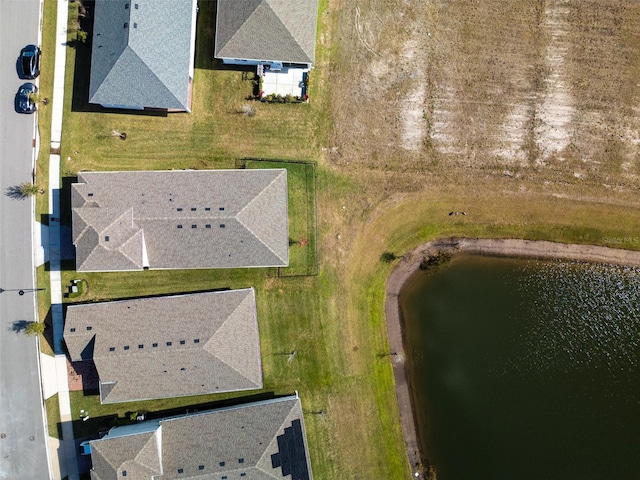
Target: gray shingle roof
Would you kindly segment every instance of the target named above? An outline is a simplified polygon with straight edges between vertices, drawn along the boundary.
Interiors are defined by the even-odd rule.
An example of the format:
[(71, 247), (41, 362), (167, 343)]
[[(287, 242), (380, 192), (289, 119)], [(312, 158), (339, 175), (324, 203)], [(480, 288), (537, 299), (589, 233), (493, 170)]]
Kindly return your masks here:
[[(135, 467), (138, 474), (135, 479), (151, 480), (152, 476), (140, 467), (155, 468), (155, 457), (144, 451), (151, 445), (148, 429), (157, 433), (156, 438), (161, 438), (161, 466), (163, 474), (152, 477), (158, 480), (240, 478), (243, 472), (248, 479), (259, 480), (271, 480), (281, 478), (296, 480), (312, 480), (301, 402), (297, 396), (289, 397), (150, 422), (147, 429), (142, 423), (131, 427), (113, 428), (104, 439), (91, 442), (93, 466), (92, 477), (101, 480), (120, 478), (123, 469), (127, 469), (127, 479)], [(125, 452), (125, 442), (110, 444), (126, 437), (129, 451)]]
[(108, 271), (139, 270), (146, 266), (153, 269), (222, 268), (288, 266), (287, 175), (284, 169), (265, 170), (223, 170), (132, 172), (82, 172), (78, 174), (78, 183), (72, 186), (73, 230), (73, 242), (76, 247), (76, 267), (78, 271)]
[(96, 0), (94, 18), (89, 102), (105, 105), (117, 105), (185, 110), (189, 109), (189, 83), (192, 49), (192, 27), (194, 12), (194, 0)]
[(317, 0), (218, 0), (215, 48), (215, 58), (263, 60), (297, 63), (310, 63), (314, 62), (317, 13)]
[(68, 306), (66, 314), (64, 337), (72, 362), (92, 358), (100, 378), (101, 399), (104, 404), (128, 401), (262, 388), (262, 376), (254, 290), (250, 289), (239, 290), (203, 293)]

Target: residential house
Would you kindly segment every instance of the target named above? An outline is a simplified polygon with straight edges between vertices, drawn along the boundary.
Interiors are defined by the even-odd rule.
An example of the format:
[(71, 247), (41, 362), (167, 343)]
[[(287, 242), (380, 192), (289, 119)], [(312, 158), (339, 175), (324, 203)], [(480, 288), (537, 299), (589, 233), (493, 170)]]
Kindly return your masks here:
[(76, 271), (117, 271), (150, 269), (226, 268), (288, 266), (287, 169), (226, 170), (110, 172), (80, 172), (71, 192), (73, 231), (73, 242), (76, 248)]
[(242, 479), (267, 480), (279, 478), (294, 480), (312, 480), (312, 476), (301, 403), (297, 395), (228, 408), (188, 414), (184, 416), (147, 421), (132, 425), (113, 428), (105, 437), (90, 442), (92, 466), (91, 475), (92, 480), (150, 480), (163, 478), (167, 480), (212, 479), (221, 480)]
[(254, 289), (246, 289), (137, 299), (68, 306), (65, 320), (64, 339), (72, 361), (94, 361), (99, 377), (101, 403), (110, 403), (257, 389), (262, 388), (262, 374)]
[(197, 0), (95, 0), (89, 95), (89, 102), (111, 108), (136, 109), (159, 109), (169, 111), (190, 111), (192, 82), (194, 70)]
[(226, 64), (239, 65), (256, 65), (262, 79), (263, 93), (300, 96), (305, 95), (307, 75), (314, 61), (315, 55), (317, 12), (317, 0), (218, 0), (214, 56)]

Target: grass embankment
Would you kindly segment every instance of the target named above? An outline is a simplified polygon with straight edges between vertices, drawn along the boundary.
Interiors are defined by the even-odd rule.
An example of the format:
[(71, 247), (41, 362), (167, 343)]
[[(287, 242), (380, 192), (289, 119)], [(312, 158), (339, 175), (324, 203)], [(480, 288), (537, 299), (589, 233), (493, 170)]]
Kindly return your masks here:
[[(49, 101), (46, 105), (41, 102), (38, 106), (38, 120), (39, 152), (36, 161), (36, 176), (35, 183), (41, 188), (47, 190), (49, 170), (49, 166), (51, 131), (51, 103), (53, 91), (53, 83), (55, 56), (55, 45), (57, 0), (48, 0), (43, 4), (41, 73), (39, 77), (39, 92), (43, 99), (48, 97)], [(44, 290), (38, 290), (38, 317), (40, 322), (47, 322), (50, 304), (49, 275), (47, 270), (41, 265), (36, 272), (37, 287)], [(35, 195), (36, 202), (35, 209), (36, 221), (44, 224), (48, 223), (48, 194), (41, 195)], [(40, 345), (41, 351), (46, 354), (53, 355), (53, 351), (49, 343), (45, 338), (41, 338)], [(46, 335), (52, 335), (49, 330)]]
[[(212, 59), (215, 2), (200, 2), (193, 113), (166, 116), (102, 111), (87, 104), (89, 51), (83, 44), (68, 49), (62, 176), (69, 182), (80, 169), (115, 170), (178, 168), (232, 168), (239, 158), (320, 159), (318, 174), (320, 271), (316, 277), (279, 277), (271, 270), (144, 272), (108, 274), (64, 272), (64, 282), (85, 277), (89, 287), (85, 295), (72, 300), (102, 300), (154, 294), (252, 286), (256, 289), (265, 388), (262, 393), (286, 394), (298, 389), (302, 398), (314, 476), (325, 479), (363, 478), (398, 479), (410, 477), (400, 430), (384, 317), (384, 285), (392, 266), (378, 261), (382, 252), (406, 253), (421, 243), (440, 236), (514, 237), (600, 244), (638, 248), (635, 244), (616, 241), (640, 236), (636, 196), (623, 189), (607, 187), (573, 176), (570, 168), (552, 158), (549, 167), (515, 165), (504, 174), (505, 163), (479, 148), (471, 148), (472, 165), (433, 151), (427, 139), (418, 154), (399, 145), (405, 112), (399, 101), (411, 92), (415, 78), (406, 74), (407, 59), (399, 69), (393, 64), (410, 32), (393, 30), (421, 24), (421, 14), (411, 3), (404, 7), (375, 0), (362, 2), (358, 7), (320, 1), (317, 67), (313, 72), (309, 105), (257, 105), (256, 117), (239, 113), (254, 85), (239, 72), (217, 68)], [(88, 410), (93, 419), (143, 410), (174, 408), (177, 404), (99, 406), (95, 398), (72, 393), (72, 412), (77, 423), (80, 409)], [(422, 80), (430, 87), (441, 80), (443, 69)], [(185, 398), (183, 406), (227, 397)], [(427, 32), (438, 23), (435, 15), (417, 31)], [(112, 129), (128, 133), (125, 142), (111, 135)], [(442, 10), (443, 22), (458, 9)], [(431, 103), (426, 109), (424, 121), (436, 110)], [(466, 211), (466, 216), (448, 216), (449, 211)], [(402, 9), (407, 10), (406, 21), (397, 21)], [(467, 22), (465, 28), (486, 28)], [(291, 238), (298, 240), (294, 221)], [(436, 4), (422, 14), (433, 15)], [(299, 193), (289, 185), (293, 199)], [(455, 25), (447, 22), (441, 32)], [(616, 177), (606, 183), (617, 186)]]
[(59, 404), (59, 400), (57, 392), (56, 394), (52, 396), (45, 400), (45, 404), (47, 417), (48, 431), (49, 436), (55, 438), (62, 439), (61, 426), (60, 421), (61, 423)]

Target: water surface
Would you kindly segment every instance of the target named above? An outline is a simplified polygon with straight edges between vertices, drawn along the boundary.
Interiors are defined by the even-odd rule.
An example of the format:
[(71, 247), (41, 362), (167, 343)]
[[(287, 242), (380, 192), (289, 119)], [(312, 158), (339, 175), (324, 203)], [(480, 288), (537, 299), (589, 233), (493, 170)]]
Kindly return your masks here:
[(418, 429), (425, 456), (436, 466), (439, 480), (490, 479), (640, 479), (640, 271), (636, 269), (585, 264), (459, 256), (435, 273), (420, 273), (408, 282), (400, 297), (404, 320), (406, 351), (418, 421)]

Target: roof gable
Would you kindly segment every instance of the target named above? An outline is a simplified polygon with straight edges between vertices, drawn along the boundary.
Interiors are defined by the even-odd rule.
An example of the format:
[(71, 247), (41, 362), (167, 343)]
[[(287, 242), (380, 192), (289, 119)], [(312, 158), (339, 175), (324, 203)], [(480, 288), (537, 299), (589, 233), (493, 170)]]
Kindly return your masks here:
[(92, 476), (99, 479), (123, 478), (122, 472), (126, 471), (127, 477), (138, 479), (151, 479), (153, 475), (159, 475), (163, 472), (160, 455), (160, 443), (158, 437), (158, 430), (151, 432), (147, 432), (113, 438), (108, 441), (95, 441), (91, 443), (92, 451), (91, 455), (94, 470)]
[(215, 47), (215, 57), (222, 58), (265, 60), (298, 63), (313, 63), (315, 54), (315, 41), (317, 14), (317, 0), (300, 0), (293, 2), (289, 0), (218, 0), (218, 8)]

